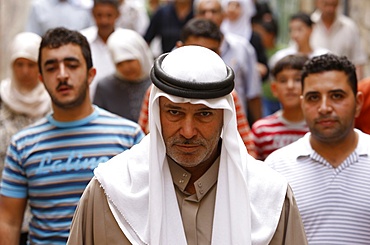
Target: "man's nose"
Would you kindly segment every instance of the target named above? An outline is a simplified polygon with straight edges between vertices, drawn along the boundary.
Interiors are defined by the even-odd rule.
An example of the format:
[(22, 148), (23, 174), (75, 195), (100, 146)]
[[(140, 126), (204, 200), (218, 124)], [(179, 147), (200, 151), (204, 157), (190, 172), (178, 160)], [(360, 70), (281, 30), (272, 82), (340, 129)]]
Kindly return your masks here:
[(63, 81), (65, 81), (69, 77), (67, 72), (65, 68), (65, 66), (63, 62), (62, 62), (60, 63), (59, 64), (59, 70), (58, 77), (57, 75), (58, 80)]
[(185, 118), (181, 123), (180, 133), (184, 138), (189, 139), (193, 138), (197, 133), (194, 120), (192, 118), (188, 117), (189, 118)]
[(330, 113), (333, 109), (330, 103), (330, 100), (325, 96), (323, 96), (318, 110), (320, 112), (318, 113), (325, 114)]

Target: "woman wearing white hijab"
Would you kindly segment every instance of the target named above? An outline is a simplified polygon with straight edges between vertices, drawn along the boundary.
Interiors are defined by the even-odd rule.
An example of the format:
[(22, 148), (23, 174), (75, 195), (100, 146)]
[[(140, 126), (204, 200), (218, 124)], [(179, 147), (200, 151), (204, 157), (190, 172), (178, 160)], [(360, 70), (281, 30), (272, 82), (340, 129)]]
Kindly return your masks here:
[[(11, 136), (24, 127), (45, 116), (51, 109), (51, 105), (50, 98), (43, 85), (39, 80), (39, 71), (37, 63), (39, 46), (42, 38), (36, 34), (28, 32), (24, 32), (16, 35), (12, 43), (10, 54), (11, 77), (2, 80), (0, 84), (0, 180), (1, 178), (7, 148), (10, 142)], [(31, 216), (27, 208), (24, 218), (21, 240), (20, 244), (25, 244), (25, 240), (27, 236), (28, 226), (28, 222)]]
[(6, 150), (10, 140), (11, 136), (22, 128), (45, 116), (51, 109), (50, 98), (43, 85), (39, 80), (39, 71), (37, 63), (39, 46), (42, 38), (36, 34), (28, 32), (24, 32), (16, 35), (12, 43), (10, 60), (11, 72), (11, 77), (4, 79), (0, 84), (0, 168), (2, 172)]
[(118, 29), (110, 35), (107, 41), (107, 45), (111, 56), (116, 67), (116, 73), (99, 80), (94, 98), (94, 104), (111, 112), (131, 120), (137, 122), (139, 117), (142, 102), (145, 92), (151, 83), (149, 75), (154, 59), (150, 49), (148, 45), (145, 41), (137, 32), (126, 29)]
[(226, 18), (222, 21), (221, 29), (223, 33), (232, 33), (240, 36), (246, 39), (246, 40), (250, 40), (252, 34), (252, 30), (251, 19), (255, 14), (256, 10), (253, 0), (222, 0), (223, 8), (226, 14)]

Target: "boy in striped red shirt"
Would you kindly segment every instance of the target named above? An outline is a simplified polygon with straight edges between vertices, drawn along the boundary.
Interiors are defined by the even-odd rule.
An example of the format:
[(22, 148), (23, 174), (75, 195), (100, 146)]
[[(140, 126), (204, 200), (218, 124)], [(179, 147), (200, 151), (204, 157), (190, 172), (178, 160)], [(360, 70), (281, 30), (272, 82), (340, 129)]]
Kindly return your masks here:
[(304, 64), (308, 59), (306, 56), (300, 55), (289, 55), (277, 62), (271, 73), (273, 77), (271, 88), (274, 96), (277, 97), (281, 105), (282, 109), (270, 115), (255, 122), (252, 127), (252, 132), (258, 159), (263, 160), (272, 152), (295, 141), (303, 136), (308, 130), (300, 104), (300, 96), (302, 91), (301, 84), (301, 71)]

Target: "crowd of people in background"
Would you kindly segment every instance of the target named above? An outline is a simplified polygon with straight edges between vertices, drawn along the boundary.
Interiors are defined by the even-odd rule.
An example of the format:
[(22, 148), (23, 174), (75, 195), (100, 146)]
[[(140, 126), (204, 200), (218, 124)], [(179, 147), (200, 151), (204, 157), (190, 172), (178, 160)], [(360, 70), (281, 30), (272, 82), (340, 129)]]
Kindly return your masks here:
[[(154, 146), (159, 148), (162, 159), (152, 159), (162, 167), (154, 176), (164, 185), (150, 183), (156, 188), (139, 195), (138, 203), (144, 205), (146, 198), (170, 193), (166, 171), (170, 171), (173, 179), (182, 174), (181, 183), (192, 171), (182, 173), (177, 167), (188, 167), (172, 158), (165, 133), (180, 124), (174, 119), (165, 123), (168, 118), (187, 113), (203, 103), (213, 110), (224, 109), (224, 118), (231, 121), (238, 135), (229, 136), (222, 134), (230, 125), (214, 126), (219, 129), (209, 140), (223, 139), (211, 147), (218, 157), (210, 157), (222, 170), (224, 161), (234, 164), (236, 158), (230, 157), (231, 153), (243, 154), (246, 149), (250, 164), (258, 163), (269, 169), (265, 175), (278, 178), (284, 190), (277, 195), (277, 190), (260, 192), (273, 195), (271, 203), (263, 207), (269, 209), (276, 204), (293, 210), (274, 213), (286, 217), (274, 220), (273, 225), (290, 229), (272, 229), (263, 239), (271, 244), (294, 244), (295, 239), (303, 244), (370, 244), (370, 197), (366, 192), (370, 187), (368, 176), (370, 172), (370, 79), (364, 69), (368, 59), (359, 29), (353, 20), (339, 11), (340, 0), (317, 0), (313, 12), (296, 12), (288, 17), (289, 43), (279, 43), (278, 14), (267, 1), (253, 0), (32, 0), (26, 24), (10, 43), (9, 76), (0, 83), (0, 244), (66, 244), (73, 218), (74, 228), (70, 244), (109, 242), (103, 231), (95, 231), (95, 221), (85, 220), (87, 215), (97, 215), (97, 219), (103, 219), (87, 202), (95, 202), (94, 195), (124, 195), (105, 182), (114, 171), (104, 166), (107, 161), (117, 164), (115, 156), (127, 150), (127, 157), (135, 162), (148, 162), (145, 154), (153, 154)], [(189, 185), (198, 185), (195, 192), (175, 183), (176, 193), (166, 201), (155, 199), (144, 206), (153, 209), (155, 204), (167, 205), (177, 199), (182, 215), (173, 219), (184, 222), (184, 234), (176, 228), (168, 227), (168, 215), (174, 215), (174, 209), (161, 211), (160, 215), (151, 217), (150, 213), (137, 218), (156, 232), (148, 235), (138, 224), (130, 225), (135, 216), (125, 221), (120, 208), (112, 208), (116, 203), (106, 202), (100, 209), (112, 209), (106, 230), (116, 220), (120, 226), (113, 231), (123, 230), (125, 243), (176, 240), (176, 234), (190, 244), (205, 244), (229, 241), (215, 235), (207, 228), (203, 237), (190, 227), (205, 226), (186, 207), (189, 196), (201, 194), (203, 177), (213, 168), (211, 163), (206, 169), (194, 171), (198, 179), (187, 180)], [(213, 63), (202, 62), (203, 71), (189, 63), (177, 61), (190, 55), (199, 60), (210, 59), (232, 71), (233, 89), (222, 95), (208, 96), (201, 89), (187, 88), (189, 92), (183, 93), (187, 83), (206, 79), (212, 72), (207, 70)], [(243, 171), (244, 160), (240, 162), (224, 169), (238, 175), (236, 180), (260, 188), (259, 183), (243, 179), (251, 169)], [(225, 216), (215, 214), (213, 233), (217, 232), (223, 220), (235, 225), (230, 212)], [(175, 233), (167, 237), (146, 220), (157, 217), (166, 231)], [(244, 203), (252, 206), (245, 215), (263, 215), (253, 209), (259, 200), (249, 200), (255, 193), (251, 192)], [(229, 189), (218, 188), (223, 195), (237, 184), (222, 174), (213, 179), (227, 182)], [(181, 50), (173, 62), (177, 67), (161, 65), (177, 50)], [(217, 57), (200, 50), (206, 57), (201, 57), (192, 46), (200, 46), (216, 53)], [(128, 163), (133, 170), (120, 170), (135, 180), (140, 171)], [(227, 205), (218, 199), (213, 184), (208, 189), (216, 204)], [(200, 208), (204, 203), (199, 206), (201, 217), (212, 221), (213, 216)], [(132, 196), (126, 195), (133, 213), (137, 212)], [(210, 132), (202, 118), (199, 131)], [(161, 110), (167, 106), (170, 116), (162, 117)], [(214, 75), (225, 82), (230, 74)], [(83, 206), (74, 214), (84, 192)], [(251, 223), (240, 221), (243, 225), (258, 226), (255, 219)], [(133, 187), (144, 190), (147, 186), (134, 183)], [(297, 232), (296, 237), (285, 234), (291, 229)], [(105, 185), (109, 185), (109, 192), (97, 190)], [(83, 231), (87, 222), (92, 226), (91, 231)], [(287, 183), (275, 176), (275, 171), (282, 175)], [(92, 239), (94, 231), (104, 237)], [(136, 144), (143, 148), (143, 155), (135, 148)], [(160, 162), (164, 159), (169, 162), (164, 168)], [(255, 227), (247, 227), (246, 231), (255, 232)], [(249, 241), (239, 233), (236, 238)], [(230, 200), (237, 201), (237, 197), (231, 194)], [(155, 135), (149, 140), (145, 140), (147, 135)], [(182, 72), (173, 74), (171, 68)], [(238, 204), (227, 207), (239, 209)], [(204, 114), (218, 114), (207, 110)], [(212, 211), (220, 211), (213, 204)], [(252, 233), (252, 240), (259, 236)], [(128, 185), (117, 180), (117, 184)], [(228, 236), (236, 235), (231, 231)]]

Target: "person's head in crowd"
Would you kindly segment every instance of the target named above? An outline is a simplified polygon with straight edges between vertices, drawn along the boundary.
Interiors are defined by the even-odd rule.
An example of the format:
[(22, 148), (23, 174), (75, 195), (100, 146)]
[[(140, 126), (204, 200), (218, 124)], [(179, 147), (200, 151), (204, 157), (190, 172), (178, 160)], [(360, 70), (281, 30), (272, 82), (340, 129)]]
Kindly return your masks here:
[[(201, 163), (211, 164), (221, 152), (218, 145), (222, 133), (230, 132), (230, 137), (240, 138), (236, 128), (235, 110), (230, 92), (234, 89), (233, 72), (217, 54), (199, 46), (184, 46), (173, 51), (167, 56), (163, 56), (156, 60), (152, 74), (153, 87), (151, 94), (149, 109), (154, 115), (150, 121), (150, 132), (158, 132), (162, 135), (165, 149), (158, 151), (165, 153), (176, 162), (185, 167), (194, 167)], [(192, 150), (188, 149), (187, 145), (199, 145)], [(193, 59), (191, 55), (197, 52), (197, 59)], [(224, 139), (223, 144), (229, 144), (228, 140)], [(204, 62), (212, 62), (204, 67)], [(191, 81), (185, 83), (181, 81)]]
[(221, 28), (224, 33), (229, 32), (242, 36), (248, 40), (251, 38), (252, 32), (251, 19), (255, 13), (256, 9), (254, 3), (250, 0), (223, 0), (222, 2), (225, 15), (225, 19), (222, 24)]
[(243, 12), (243, 6), (244, 2), (239, 0), (230, 0), (226, 1), (226, 4), (224, 8), (225, 8), (226, 16), (230, 21), (234, 22), (238, 20), (244, 13)]
[(290, 17), (289, 24), (289, 30), (291, 39), (300, 47), (310, 42), (310, 38), (313, 28), (314, 23), (311, 19), (309, 15), (303, 12), (299, 12), (295, 14), (294, 14)]
[(308, 59), (307, 56), (301, 55), (288, 55), (277, 62), (271, 72), (273, 78), (271, 84), (271, 89), (274, 96), (278, 99), (282, 106), (283, 110), (290, 109), (300, 108), (300, 97), (302, 90), (301, 81), (302, 69), (305, 63)]
[(275, 18), (271, 15), (266, 15), (265, 17), (257, 18), (258, 17), (252, 18), (252, 22), (253, 30), (257, 32), (261, 37), (263, 44), (266, 49), (271, 49), (275, 47), (277, 38), (278, 36), (279, 29), (278, 28), (278, 24)]
[(115, 29), (116, 20), (118, 19), (120, 14), (119, 9), (119, 1), (117, 0), (94, 0), (94, 5), (92, 9), (92, 13), (97, 27), (98, 29), (98, 34), (102, 39), (105, 43), (107, 39), (108, 39), (109, 35), (113, 33)]
[(40, 77), (53, 102), (54, 116), (57, 108), (61, 110), (73, 108), (89, 108), (88, 111), (92, 110), (89, 94), (89, 85), (97, 72), (93, 66), (90, 47), (88, 42), (84, 36), (79, 32), (60, 27), (50, 30), (44, 35), (40, 45), (38, 63), (41, 75)]
[(335, 18), (337, 14), (337, 10), (339, 5), (339, 0), (321, 0), (317, 1), (317, 7), (321, 13), (323, 18), (328, 19), (333, 19)]
[[(203, 18), (194, 18), (187, 22), (183, 28), (180, 36), (180, 40), (176, 43), (177, 48), (188, 45), (192, 45), (201, 46), (209, 49), (215, 52), (220, 55), (220, 49), (223, 38), (223, 34), (218, 26), (210, 20)], [(236, 109), (238, 130), (248, 150), (248, 153), (255, 157), (254, 145), (251, 139), (250, 134), (250, 128), (242, 107), (240, 100), (235, 90), (232, 93)], [(143, 104), (139, 119), (139, 124), (144, 128), (145, 132), (149, 133), (148, 122), (148, 105), (150, 90), (146, 94), (147, 99), (145, 99)]]
[(10, 63), (11, 77), (8, 79), (4, 79), (0, 84), (0, 96), (2, 103), (6, 104), (9, 109), (13, 112), (29, 116), (33, 118), (38, 118), (43, 116), (50, 111), (50, 98), (39, 78), (38, 57), (38, 52), (41, 40), (39, 35), (29, 32), (21, 32), (16, 35), (13, 40), (10, 49)]
[(133, 31), (123, 30), (118, 29), (108, 37), (107, 44), (111, 56), (116, 66), (116, 75), (121, 78), (128, 81), (140, 81), (149, 77), (150, 72), (154, 59), (151, 51), (148, 45), (142, 37), (137, 33)]
[(225, 16), (225, 14), (221, 0), (195, 0), (193, 4), (194, 8), (195, 16), (199, 18), (199, 17), (209, 19), (215, 23), (216, 25), (220, 27), (222, 23)]
[(196, 45), (205, 47), (219, 54), (220, 54), (220, 46), (223, 38), (223, 34), (221, 32), (219, 28), (215, 23), (210, 20), (202, 18), (194, 18), (187, 23), (182, 30), (180, 37), (180, 41), (177, 42), (177, 48), (186, 45)]
[(312, 134), (311, 139), (320, 142), (339, 142), (353, 136), (354, 120), (359, 115), (363, 101), (362, 93), (357, 91), (357, 85), (356, 68), (345, 56), (339, 57), (333, 54), (325, 54), (325, 55), (314, 57), (306, 63), (303, 69), (301, 83), (302, 81), (302, 93), (301, 102), (306, 121)]
[(40, 85), (39, 76), (39, 71), (37, 63), (38, 57), (38, 49), (42, 38), (38, 35), (30, 32), (23, 32), (18, 34), (14, 37), (10, 51), (10, 61), (13, 79), (12, 78), (13, 86), (21, 91), (24, 90), (29, 91)]

